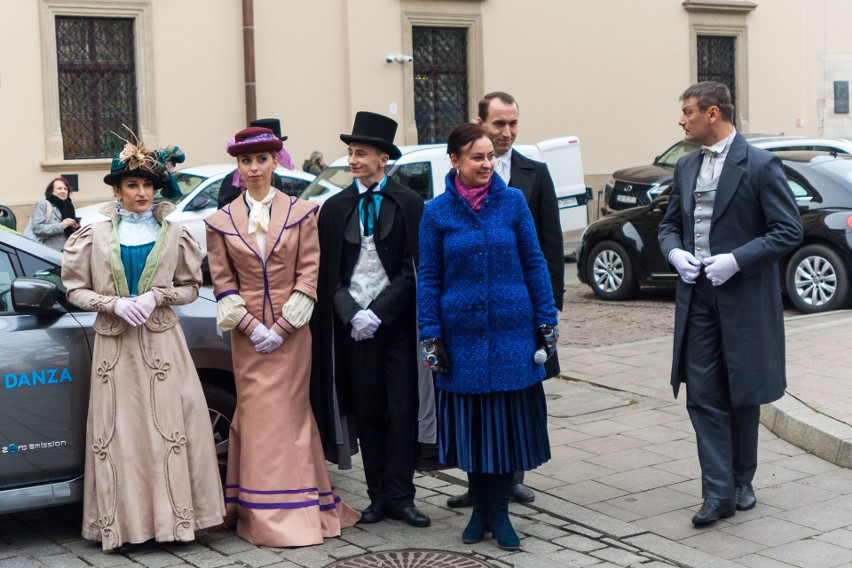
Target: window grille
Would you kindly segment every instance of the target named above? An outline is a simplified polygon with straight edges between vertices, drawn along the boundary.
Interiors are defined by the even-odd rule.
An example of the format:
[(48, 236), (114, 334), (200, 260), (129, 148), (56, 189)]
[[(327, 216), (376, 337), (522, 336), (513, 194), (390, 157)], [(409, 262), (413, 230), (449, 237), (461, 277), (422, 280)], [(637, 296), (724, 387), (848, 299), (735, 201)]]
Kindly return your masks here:
[(457, 126), (468, 121), (468, 40), (466, 28), (451, 28), (416, 26), (412, 27), (415, 118), (419, 143), (445, 143), (450, 132)]
[(698, 81), (714, 81), (724, 84), (730, 89), (731, 99), (735, 104), (736, 100), (735, 69), (736, 38), (731, 36), (706, 36), (698, 35), (697, 40), (697, 59)]
[(120, 125), (124, 124), (138, 134), (133, 18), (107, 18), (56, 17), (56, 33), (60, 119), (65, 159), (80, 159), (110, 157), (114, 152), (120, 151), (124, 143), (110, 132), (113, 131), (127, 138), (130, 134)]

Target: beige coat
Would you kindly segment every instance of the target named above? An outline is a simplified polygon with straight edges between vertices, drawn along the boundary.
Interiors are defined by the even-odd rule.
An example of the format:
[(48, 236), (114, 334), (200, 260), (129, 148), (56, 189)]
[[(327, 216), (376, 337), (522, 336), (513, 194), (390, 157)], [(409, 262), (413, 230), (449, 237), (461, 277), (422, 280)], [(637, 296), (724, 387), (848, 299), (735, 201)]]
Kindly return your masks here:
[[(159, 541), (193, 541), (195, 530), (221, 523), (224, 511), (221, 485), (206, 402), (180, 326), (170, 304), (187, 304), (196, 299), (201, 279), (199, 246), (184, 228), (162, 220), (172, 207), (169, 203), (155, 206), (155, 216), (163, 228), (145, 266), (150, 280), (143, 275), (138, 292), (152, 290), (159, 303), (146, 324), (134, 328), (111, 312), (119, 291), (126, 287), (113, 221), (92, 224), (74, 233), (66, 243), (62, 274), (69, 301), (82, 308), (99, 312), (94, 327), (96, 333), (88, 420), (84, 496), (83, 537), (101, 542), (105, 551), (126, 543), (141, 543), (153, 538)], [(102, 212), (115, 217), (115, 206), (109, 206)]]
[[(330, 483), (321, 443), (309, 400), (311, 361), (311, 332), (307, 324), (296, 330), (282, 315), (282, 307), (296, 289), (315, 300), (319, 258), (316, 205), (276, 192), (270, 208), (271, 217), (266, 239), (266, 255), (262, 258), (255, 235), (248, 233), (248, 208), (242, 196), (207, 218), (208, 259), (217, 299), (236, 292), (243, 298), (248, 313), (231, 333), (231, 339), (238, 403), (231, 429), (225, 494), (227, 506), (226, 525), (236, 524), (237, 534), (251, 543), (267, 546), (301, 546), (323, 543), (323, 538), (341, 535), (341, 528), (352, 526), (360, 518), (358, 513), (340, 501)], [(281, 346), (270, 354), (259, 354), (248, 337), (260, 322), (286, 339)]]

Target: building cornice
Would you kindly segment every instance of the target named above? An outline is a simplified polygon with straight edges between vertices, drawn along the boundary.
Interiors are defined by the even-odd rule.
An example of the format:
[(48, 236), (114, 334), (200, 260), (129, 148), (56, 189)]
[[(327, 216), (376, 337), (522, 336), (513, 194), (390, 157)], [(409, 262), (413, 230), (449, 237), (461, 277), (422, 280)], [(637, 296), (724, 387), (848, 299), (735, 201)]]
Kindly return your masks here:
[(756, 3), (745, 0), (684, 0), (682, 4), (685, 9), (690, 12), (700, 12), (720, 14), (746, 14), (754, 10), (759, 6)]

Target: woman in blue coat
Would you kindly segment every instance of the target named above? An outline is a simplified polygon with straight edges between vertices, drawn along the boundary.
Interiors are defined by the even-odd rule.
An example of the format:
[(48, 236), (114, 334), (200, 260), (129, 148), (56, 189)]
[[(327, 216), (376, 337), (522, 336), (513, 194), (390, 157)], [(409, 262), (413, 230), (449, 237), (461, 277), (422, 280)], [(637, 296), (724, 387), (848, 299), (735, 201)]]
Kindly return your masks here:
[(447, 148), (453, 167), (446, 177), (446, 192), (427, 203), (420, 227), (420, 264), (418, 276), (418, 321), (425, 359), (436, 374), (439, 458), (442, 463), (468, 471), (474, 504), (471, 518), (461, 537), (466, 544), (483, 540), (487, 522), (502, 549), (516, 550), (520, 543), (507, 514), (513, 472), (533, 469), (550, 458), (545, 398), (541, 382), (544, 378), (543, 357), (535, 352), (547, 342), (551, 354), (555, 347), (557, 316), (546, 263), (539, 246), (532, 218), (521, 191), (508, 187), (494, 171), (494, 147), (483, 129), (475, 124), (463, 124), (450, 133)]

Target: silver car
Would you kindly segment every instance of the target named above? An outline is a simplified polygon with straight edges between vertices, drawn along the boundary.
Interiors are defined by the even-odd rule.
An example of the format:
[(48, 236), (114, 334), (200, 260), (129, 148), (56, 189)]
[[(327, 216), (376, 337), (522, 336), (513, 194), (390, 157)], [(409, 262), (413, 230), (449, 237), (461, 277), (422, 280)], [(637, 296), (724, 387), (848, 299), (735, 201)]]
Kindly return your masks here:
[[(0, 376), (0, 513), (39, 508), (77, 501), (82, 498), (86, 423), (94, 332), (92, 328), (96, 313), (83, 311), (67, 302), (60, 277), (61, 253), (0, 227)], [(206, 395), (221, 469), (226, 463), (230, 422), (236, 405), (229, 336), (220, 333), (215, 324), (215, 301), (210, 290), (202, 287), (200, 298), (188, 305), (175, 307)]]

